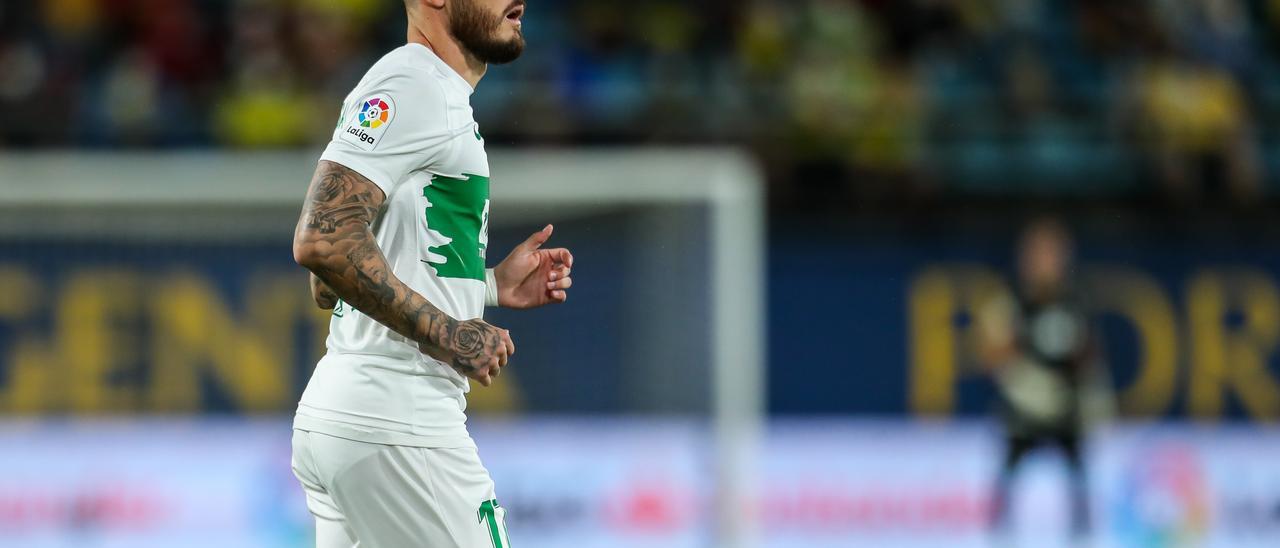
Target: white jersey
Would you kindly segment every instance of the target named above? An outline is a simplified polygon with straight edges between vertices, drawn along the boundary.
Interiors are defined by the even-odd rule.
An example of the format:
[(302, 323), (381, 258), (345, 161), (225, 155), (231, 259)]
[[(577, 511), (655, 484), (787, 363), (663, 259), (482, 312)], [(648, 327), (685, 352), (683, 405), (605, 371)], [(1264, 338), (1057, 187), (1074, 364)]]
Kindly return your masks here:
[[(394, 275), (448, 315), (460, 321), (482, 317), (486, 290), (485, 255), (489, 201), (489, 169), (483, 142), (469, 104), (472, 87), (428, 48), (410, 43), (387, 54), (372, 67), (345, 100), (339, 123), (321, 159), (338, 163), (366, 177), (383, 190), (387, 199), (372, 229)], [(370, 443), (442, 448), (475, 446), (465, 428), (465, 394), (469, 389), (468, 381), (449, 366), (422, 354), (416, 344), (340, 301), (330, 323), (326, 355), (318, 364), (300, 402), (294, 427)]]

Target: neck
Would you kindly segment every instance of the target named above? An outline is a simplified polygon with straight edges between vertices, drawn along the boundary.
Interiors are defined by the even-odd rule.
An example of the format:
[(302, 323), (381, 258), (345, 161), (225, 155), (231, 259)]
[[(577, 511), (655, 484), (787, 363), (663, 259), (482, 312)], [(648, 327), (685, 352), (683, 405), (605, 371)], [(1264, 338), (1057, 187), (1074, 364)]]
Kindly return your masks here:
[(487, 70), (487, 64), (478, 60), (475, 56), (466, 51), (459, 42), (450, 35), (446, 27), (443, 17), (429, 17), (415, 18), (411, 13), (407, 36), (408, 42), (421, 44), (431, 50), (466, 81), (474, 89)]
[(1046, 303), (1057, 299), (1063, 294), (1063, 287), (1061, 283), (1057, 282), (1028, 283), (1025, 296), (1032, 301), (1038, 303)]

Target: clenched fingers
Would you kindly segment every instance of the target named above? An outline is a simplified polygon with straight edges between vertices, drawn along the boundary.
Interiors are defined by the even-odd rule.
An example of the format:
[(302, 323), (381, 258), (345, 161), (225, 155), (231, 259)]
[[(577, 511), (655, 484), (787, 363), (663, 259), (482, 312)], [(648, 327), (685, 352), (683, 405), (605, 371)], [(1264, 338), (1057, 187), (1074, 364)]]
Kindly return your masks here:
[(547, 290), (567, 289), (572, 286), (572, 277), (564, 277), (562, 278), (547, 282)]
[(487, 387), (491, 385), (493, 381), (488, 368), (482, 370), (477, 372), (472, 378), (478, 382), (483, 386)]
[(563, 265), (567, 267), (572, 267), (573, 260), (573, 256), (568, 249), (560, 248), (544, 250), (542, 251), (550, 258), (554, 264)]
[(503, 329), (501, 337), (506, 349), (506, 354), (509, 356), (514, 355), (515, 351), (515, 346), (510, 334), (509, 330)]

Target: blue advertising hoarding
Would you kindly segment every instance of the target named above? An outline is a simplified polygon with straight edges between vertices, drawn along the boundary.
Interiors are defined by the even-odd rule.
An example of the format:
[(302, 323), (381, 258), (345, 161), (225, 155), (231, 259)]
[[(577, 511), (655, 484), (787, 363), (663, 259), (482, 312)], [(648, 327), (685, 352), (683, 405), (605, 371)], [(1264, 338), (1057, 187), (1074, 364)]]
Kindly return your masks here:
[[(162, 244), (48, 240), (0, 243), (0, 410), (7, 412), (274, 412), (291, 410), (322, 348), (328, 317), (310, 303), (303, 271), (291, 262), (286, 242)], [(883, 238), (835, 230), (814, 238), (784, 225), (774, 230), (768, 256), (769, 401), (772, 412), (978, 415), (989, 411), (994, 391), (972, 357), (971, 311), (993, 292), (1009, 288), (1011, 238), (924, 236)], [(1079, 280), (1089, 290), (1104, 343), (1106, 361), (1120, 410), (1137, 416), (1272, 419), (1280, 416), (1280, 371), (1275, 356), (1280, 337), (1280, 261), (1264, 242), (1121, 240), (1084, 236), (1080, 241)], [(611, 250), (610, 236), (575, 241), (583, 265), (571, 304), (533, 314), (495, 313), (523, 341), (520, 368), (493, 389), (473, 392), (474, 409), (586, 412), (617, 411), (629, 378), (614, 366), (637, 348), (624, 318), (614, 318), (628, 299), (628, 264)]]

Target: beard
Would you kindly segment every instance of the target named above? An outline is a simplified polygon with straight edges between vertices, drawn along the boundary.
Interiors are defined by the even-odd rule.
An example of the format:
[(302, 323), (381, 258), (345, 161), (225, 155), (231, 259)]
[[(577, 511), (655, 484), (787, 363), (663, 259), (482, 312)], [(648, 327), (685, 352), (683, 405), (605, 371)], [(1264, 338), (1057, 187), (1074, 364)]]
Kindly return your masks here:
[(517, 29), (514, 37), (508, 40), (501, 40), (497, 36), (499, 30), (506, 19), (503, 13), (488, 13), (473, 0), (453, 0), (449, 23), (450, 32), (455, 39), (478, 60), (487, 64), (503, 64), (511, 62), (518, 58), (524, 49), (525, 43), (522, 33)]

